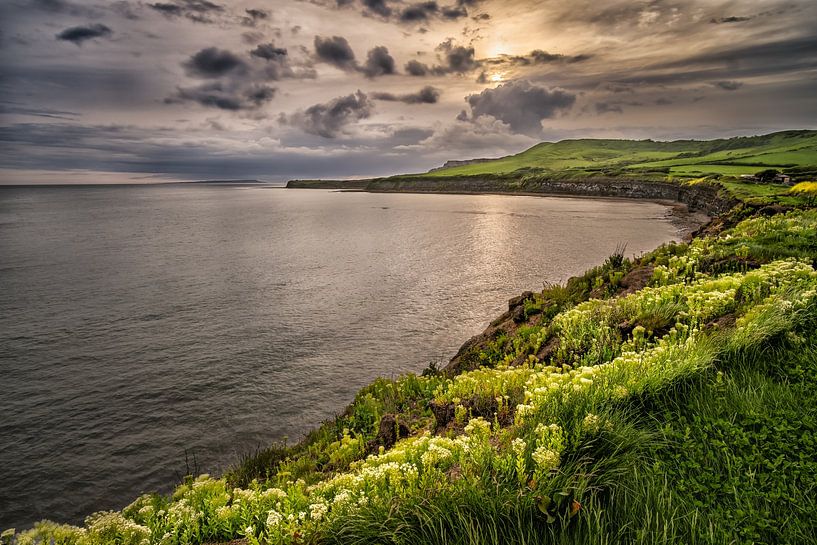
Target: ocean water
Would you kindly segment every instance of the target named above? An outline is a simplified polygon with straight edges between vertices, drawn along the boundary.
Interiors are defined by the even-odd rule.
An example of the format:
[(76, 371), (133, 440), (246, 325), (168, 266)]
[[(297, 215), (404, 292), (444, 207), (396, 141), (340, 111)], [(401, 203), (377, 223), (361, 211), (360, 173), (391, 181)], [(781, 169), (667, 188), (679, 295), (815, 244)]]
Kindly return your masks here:
[(0, 188), (0, 528), (22, 528), (43, 517), (76, 523), (95, 510), (121, 508), (143, 491), (167, 491), (194, 458), (199, 471), (219, 472), (244, 453), (285, 437), (296, 440), (307, 430), (344, 409), (358, 389), (376, 377), (421, 371), (432, 361), (446, 362), (461, 344), (506, 308), (508, 298), (548, 282), (560, 282), (599, 263), (623, 242), (632, 255), (678, 237), (663, 205), (646, 202), (512, 196), (380, 194), (189, 184), (159, 186)]

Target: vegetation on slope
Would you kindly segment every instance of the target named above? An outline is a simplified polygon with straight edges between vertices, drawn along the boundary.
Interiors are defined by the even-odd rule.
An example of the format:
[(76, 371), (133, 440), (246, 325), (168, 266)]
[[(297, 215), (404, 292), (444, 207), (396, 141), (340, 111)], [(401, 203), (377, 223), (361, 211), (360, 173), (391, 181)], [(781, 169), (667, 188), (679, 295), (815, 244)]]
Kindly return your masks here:
[(689, 244), (670, 244), (634, 261), (617, 252), (605, 264), (561, 286), (552, 286), (514, 301), (507, 328), (469, 347), (452, 366), (392, 380), (379, 379), (360, 392), (348, 410), (294, 446), (279, 445), (249, 457), (221, 478), (191, 476), (169, 497), (144, 495), (122, 511), (93, 514), (82, 528), (43, 522), (23, 534), (3, 533), (3, 540), (19, 544), (185, 544), (241, 540), (246, 544), (295, 543), (798, 543), (815, 543), (817, 426), (813, 413), (817, 367), (817, 210), (771, 210), (740, 206)]
[(600, 174), (633, 176), (644, 175), (668, 175), (681, 177), (722, 176), (738, 176), (742, 174), (753, 174), (766, 169), (776, 169), (798, 176), (813, 176), (817, 170), (817, 131), (803, 131), (779, 132), (761, 136), (733, 138), (707, 141), (683, 140), (669, 142), (595, 139), (566, 140), (553, 143), (541, 143), (519, 154), (494, 160), (436, 170), (417, 176), (430, 177), (524, 174), (589, 176)]

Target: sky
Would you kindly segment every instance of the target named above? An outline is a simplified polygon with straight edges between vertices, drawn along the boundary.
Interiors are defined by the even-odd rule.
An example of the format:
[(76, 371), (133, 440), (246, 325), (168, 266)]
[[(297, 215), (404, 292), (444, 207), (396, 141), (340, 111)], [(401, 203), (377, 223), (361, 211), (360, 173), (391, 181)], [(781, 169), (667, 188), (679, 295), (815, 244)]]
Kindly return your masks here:
[(817, 129), (817, 3), (813, 0), (437, 0), (235, 0), (1, 0), (0, 5), (0, 183), (109, 183), (223, 179), (255, 179), (278, 182), (294, 178), (349, 178), (424, 171), (452, 159), (496, 157), (519, 152), (539, 142), (573, 138), (702, 139), (766, 133), (781, 129)]

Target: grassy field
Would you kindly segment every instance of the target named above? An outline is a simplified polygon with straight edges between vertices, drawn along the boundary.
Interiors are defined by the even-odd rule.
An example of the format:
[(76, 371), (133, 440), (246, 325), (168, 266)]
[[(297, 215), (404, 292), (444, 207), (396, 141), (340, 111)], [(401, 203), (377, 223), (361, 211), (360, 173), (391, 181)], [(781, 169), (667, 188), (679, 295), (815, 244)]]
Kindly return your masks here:
[(594, 139), (568, 140), (552, 143), (541, 143), (519, 154), (487, 162), (441, 169), (421, 175), (425, 177), (510, 174), (525, 169), (540, 169), (545, 172), (572, 170), (591, 173), (607, 169), (625, 170), (634, 173), (641, 171), (658, 171), (680, 176), (722, 175), (733, 176), (752, 174), (765, 169), (773, 168), (783, 171), (796, 167), (817, 167), (817, 131), (787, 131), (760, 136), (707, 141), (685, 140), (668, 142), (621, 140), (598, 140)]
[[(771, 544), (810, 545), (817, 542), (817, 275), (817, 209), (805, 199), (788, 195), (788, 187), (730, 182), (729, 189), (744, 200), (687, 243), (666, 245), (635, 259), (616, 249), (604, 263), (576, 278), (517, 298), (481, 337), (466, 345), (445, 369), (431, 363), (425, 373), (377, 380), (359, 392), (347, 410), (294, 445), (280, 444), (248, 455), (223, 476), (188, 475), (171, 496), (145, 494), (123, 510), (93, 514), (81, 528), (45, 521), (24, 532), (6, 531), (0, 540), (18, 545), (175, 545), (231, 542), (246, 544), (489, 544), (504, 543), (599, 545), (628, 544), (667, 545)], [(638, 160), (674, 161), (666, 158), (688, 144), (674, 142), (656, 151), (644, 142)], [(770, 147), (791, 136), (768, 136)], [(593, 153), (621, 153), (599, 144)], [(795, 207), (767, 207), (769, 200)]]

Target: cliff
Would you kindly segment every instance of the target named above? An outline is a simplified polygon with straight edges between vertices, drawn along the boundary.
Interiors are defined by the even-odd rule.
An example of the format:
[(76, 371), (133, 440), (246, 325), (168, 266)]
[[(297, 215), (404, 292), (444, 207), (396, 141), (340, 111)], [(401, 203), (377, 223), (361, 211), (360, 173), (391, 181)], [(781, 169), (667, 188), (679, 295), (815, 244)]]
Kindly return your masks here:
[(732, 208), (738, 201), (725, 192), (721, 186), (715, 183), (682, 184), (678, 183), (601, 177), (575, 180), (557, 180), (553, 179), (527, 180), (499, 177), (476, 177), (428, 178), (406, 178), (400, 177), (353, 181), (309, 180), (293, 180), (287, 184), (287, 188), (342, 189), (352, 189), (376, 192), (453, 193), (497, 193), (605, 197), (674, 201), (687, 205), (690, 211), (698, 211), (713, 215), (722, 213)]

